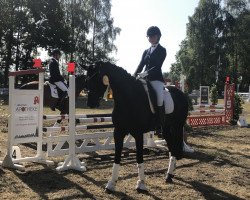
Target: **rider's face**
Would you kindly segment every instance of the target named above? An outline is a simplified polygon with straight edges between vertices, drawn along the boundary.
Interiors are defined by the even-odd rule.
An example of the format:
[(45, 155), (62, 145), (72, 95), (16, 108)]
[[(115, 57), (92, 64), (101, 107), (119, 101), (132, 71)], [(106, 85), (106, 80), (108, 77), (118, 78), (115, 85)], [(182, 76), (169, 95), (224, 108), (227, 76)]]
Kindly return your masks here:
[(151, 35), (153, 36), (148, 36), (148, 39), (151, 44), (157, 44), (158, 42), (158, 35)]
[(61, 55), (59, 54), (55, 54), (55, 57), (58, 61), (60, 59)]

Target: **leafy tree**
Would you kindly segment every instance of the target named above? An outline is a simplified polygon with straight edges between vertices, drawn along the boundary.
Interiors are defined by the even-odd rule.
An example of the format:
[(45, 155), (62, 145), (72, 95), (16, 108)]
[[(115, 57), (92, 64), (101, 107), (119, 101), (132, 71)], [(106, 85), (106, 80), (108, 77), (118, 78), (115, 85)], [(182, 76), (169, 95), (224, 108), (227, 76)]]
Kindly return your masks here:
[(232, 126), (233, 125), (236, 125), (238, 120), (239, 120), (240, 113), (241, 115), (243, 110), (243, 109), (242, 105), (244, 104), (244, 100), (237, 94), (235, 94), (234, 99), (234, 108), (233, 117), (231, 121)]
[(214, 105), (218, 103), (218, 93), (216, 84), (213, 84), (210, 90), (210, 99), (212, 103), (213, 105), (214, 103)]
[(120, 28), (113, 26), (114, 19), (111, 16), (111, 5), (110, 0), (87, 0), (83, 1), (69, 0), (61, 0), (66, 16), (66, 20), (67, 24), (71, 27), (70, 36), (71, 42), (69, 59), (81, 60), (82, 64), (87, 64), (92, 63), (98, 60), (105, 60), (114, 61), (114, 59), (110, 57), (110, 53), (116, 50), (116, 47), (113, 42), (116, 38), (116, 37), (120, 32)]
[(180, 73), (186, 75), (189, 88), (189, 92), (193, 89), (197, 88), (201, 85), (206, 85), (211, 86), (216, 80), (216, 72), (219, 72), (217, 83), (218, 92), (222, 92), (224, 88), (225, 76), (231, 76), (231, 81), (237, 83), (237, 77), (242, 76), (242, 80), (240, 90), (244, 90), (247, 91), (248, 86), (250, 83), (250, 70), (249, 66), (250, 56), (250, 26), (249, 1), (245, 0), (224, 0), (225, 7), (222, 7), (222, 0), (200, 0), (199, 4), (194, 13), (189, 19), (187, 26), (187, 36), (182, 42), (179, 50), (176, 55), (176, 63), (172, 64), (170, 75), (178, 79)]
[(65, 14), (59, 0), (40, 0), (38, 1), (28, 0), (28, 6), (30, 10), (31, 14), (30, 19), (35, 23), (32, 23), (32, 35), (31, 40), (35, 41), (33, 45), (33, 49), (36, 49), (36, 47), (41, 47), (46, 49), (50, 51), (50, 50), (54, 48), (58, 48), (65, 52), (69, 52), (70, 51), (69, 47), (70, 45), (69, 37), (70, 33), (70, 27), (65, 22)]
[(193, 62), (193, 66), (195, 69), (196, 74), (200, 75), (195, 77), (199, 80), (198, 81), (199, 85), (209, 85), (210, 83), (215, 81), (215, 74), (214, 70), (212, 66), (216, 66), (218, 58), (218, 48), (219, 44), (218, 43), (222, 20), (220, 5), (220, 1), (208, 0), (201, 0), (198, 7), (197, 7), (193, 16), (189, 18), (189, 22), (187, 26), (187, 37), (189, 42), (189, 46), (192, 50)]
[(7, 1), (1, 1), (1, 10), (2, 8), (0, 23), (3, 25), (0, 31), (1, 41), (2, 41), (0, 58), (1, 56), (1, 67), (4, 71), (4, 86), (6, 87), (8, 83), (8, 72), (11, 68), (16, 70), (23, 69), (27, 69), (32, 67), (32, 56), (36, 51), (38, 47), (50, 48), (51, 47), (60, 47), (66, 50), (67, 44), (67, 30), (63, 22), (63, 13), (57, 0), (53, 1), (45, 0), (34, 1), (30, 0), (11, 0)]
[(241, 86), (241, 89), (247, 91), (248, 86), (250, 83), (250, 71), (249, 67), (250, 63), (250, 55), (249, 57), (250, 49), (250, 13), (249, 9), (250, 3), (245, 0), (227, 0), (226, 3), (225, 13), (226, 13), (226, 21), (225, 25), (226, 29), (227, 48), (226, 55), (228, 59), (228, 63), (230, 67), (230, 73), (233, 78), (233, 82), (237, 85), (238, 81), (237, 77), (242, 76), (243, 78)]
[(91, 61), (94, 62), (98, 60), (104, 60), (111, 61), (115, 59), (111, 58), (110, 57), (109, 52), (110, 54), (113, 50), (117, 51), (116, 47), (113, 42), (118, 34), (119, 34), (121, 29), (113, 26), (114, 19), (112, 18), (111, 17), (111, 5), (110, 0), (92, 0), (90, 1), (91, 13), (91, 21), (92, 25), (90, 28), (91, 36), (92, 34), (91, 41)]

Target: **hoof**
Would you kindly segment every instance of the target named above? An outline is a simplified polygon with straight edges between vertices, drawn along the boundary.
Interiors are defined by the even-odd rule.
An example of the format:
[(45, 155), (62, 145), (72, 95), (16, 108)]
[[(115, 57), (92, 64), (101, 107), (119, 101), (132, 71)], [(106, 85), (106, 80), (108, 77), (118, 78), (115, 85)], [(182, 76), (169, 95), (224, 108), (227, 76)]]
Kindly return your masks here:
[(139, 188), (136, 189), (136, 190), (138, 193), (147, 194), (148, 192), (148, 190), (143, 190)]
[(108, 181), (108, 182), (105, 188), (105, 192), (109, 194), (113, 193), (115, 190), (115, 183), (111, 181)]
[(105, 188), (105, 193), (109, 194), (113, 194), (111, 193), (115, 192), (107, 188)]
[(145, 186), (145, 182), (141, 180), (138, 180), (137, 183), (136, 188), (137, 192), (142, 193), (147, 193), (148, 191), (147, 187)]
[(168, 183), (172, 184), (173, 182), (172, 178), (175, 176), (171, 174), (167, 174), (166, 181), (166, 183)]

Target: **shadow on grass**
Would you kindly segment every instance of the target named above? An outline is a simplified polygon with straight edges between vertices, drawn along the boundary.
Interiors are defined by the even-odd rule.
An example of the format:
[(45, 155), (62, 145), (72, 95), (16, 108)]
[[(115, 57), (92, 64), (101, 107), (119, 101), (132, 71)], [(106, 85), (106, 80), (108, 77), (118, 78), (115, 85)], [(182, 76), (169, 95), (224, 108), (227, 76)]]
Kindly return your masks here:
[(220, 139), (225, 138), (229, 137), (225, 135), (220, 135), (216, 134), (216, 132), (221, 131), (226, 131), (233, 130), (236, 128), (233, 126), (210, 126), (208, 127), (194, 128), (193, 131), (188, 134), (190, 136), (196, 138), (199, 136), (202, 137), (207, 137), (211, 138), (212, 137), (216, 137), (217, 139), (222, 138)]
[(213, 147), (205, 146), (200, 144), (200, 145), (195, 144), (191, 144), (192, 146), (200, 149), (204, 149), (215, 150), (221, 154), (222, 153), (227, 154), (229, 156), (235, 155), (236, 156), (241, 156), (247, 159), (250, 159), (250, 156), (247, 155), (239, 152), (234, 152), (224, 149), (219, 148), (217, 147)]
[(237, 200), (243, 200), (243, 199), (236, 196), (223, 191), (209, 185), (196, 181), (186, 181), (179, 177), (174, 178), (185, 183), (189, 184), (195, 190), (200, 192), (205, 199), (220, 199)]
[[(97, 155), (93, 157), (84, 158), (84, 162), (86, 161), (88, 166), (88, 170), (94, 170), (99, 169), (99, 170), (103, 169), (110, 168), (113, 166), (114, 157), (114, 153), (110, 153), (112, 154), (98, 155)], [(168, 162), (167, 153), (169, 151), (157, 151), (154, 149), (144, 149), (144, 162), (152, 161), (157, 160), (161, 160), (166, 162), (167, 163)], [(136, 157), (135, 150), (133, 149), (127, 149), (123, 151), (121, 161), (121, 165), (134, 164), (136, 165)], [(97, 164), (98, 162), (98, 166)]]
[(5, 174), (5, 173), (1, 167), (0, 168), (0, 176), (4, 174)]
[[(94, 195), (88, 191), (78, 184), (69, 180), (69, 179), (64, 177), (64, 174), (60, 174), (57, 172), (53, 170), (46, 168), (48, 169), (42, 169), (31, 171), (24, 173), (22, 173), (14, 172), (17, 177), (38, 195), (43, 199), (48, 199), (49, 192), (50, 193), (54, 193), (58, 192), (62, 190), (76, 189), (78, 194), (68, 194), (68, 196), (64, 196), (63, 199), (68, 199), (83, 198), (87, 198), (94, 199)], [(68, 172), (70, 173), (74, 173), (76, 172), (70, 171)], [(62, 198), (57, 198), (60, 199)]]
[[(218, 156), (222, 154), (219, 154), (220, 149), (218, 149), (218, 155), (216, 155), (216, 153), (213, 155), (199, 151), (195, 151), (194, 153), (189, 155), (189, 158), (196, 160), (199, 160), (201, 162), (208, 163), (212, 164), (216, 166), (222, 166), (227, 164), (228, 165), (235, 166), (233, 167), (248, 168), (245, 166), (243, 166), (228, 159), (224, 156)], [(194, 147), (197, 145), (193, 145)]]

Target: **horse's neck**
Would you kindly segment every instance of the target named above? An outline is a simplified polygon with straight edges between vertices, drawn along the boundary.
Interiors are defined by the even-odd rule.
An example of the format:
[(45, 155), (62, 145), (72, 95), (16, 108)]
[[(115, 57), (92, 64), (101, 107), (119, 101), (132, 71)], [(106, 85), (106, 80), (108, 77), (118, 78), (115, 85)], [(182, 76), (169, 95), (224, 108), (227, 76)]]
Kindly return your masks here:
[[(106, 72), (106, 73), (110, 80), (110, 86), (112, 90), (113, 94), (114, 100), (115, 101), (119, 99), (122, 99), (122, 102), (127, 103), (132, 103), (129, 101), (133, 101), (133, 98), (136, 94), (137, 89), (138, 91), (138, 85), (134, 79), (128, 74), (127, 74), (120, 69), (115, 69), (109, 68)], [(121, 70), (121, 73), (119, 73), (119, 70)]]

